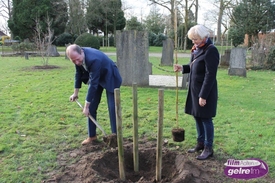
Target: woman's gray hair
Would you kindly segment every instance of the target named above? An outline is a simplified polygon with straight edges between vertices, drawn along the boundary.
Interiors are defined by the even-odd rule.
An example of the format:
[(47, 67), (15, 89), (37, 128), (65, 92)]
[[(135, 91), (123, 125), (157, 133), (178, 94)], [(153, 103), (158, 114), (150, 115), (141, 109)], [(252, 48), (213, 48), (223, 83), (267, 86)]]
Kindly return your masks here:
[(209, 30), (203, 25), (197, 24), (199, 25), (196, 25), (190, 28), (188, 32), (188, 37), (190, 40), (198, 38), (204, 39), (205, 37), (209, 37)]

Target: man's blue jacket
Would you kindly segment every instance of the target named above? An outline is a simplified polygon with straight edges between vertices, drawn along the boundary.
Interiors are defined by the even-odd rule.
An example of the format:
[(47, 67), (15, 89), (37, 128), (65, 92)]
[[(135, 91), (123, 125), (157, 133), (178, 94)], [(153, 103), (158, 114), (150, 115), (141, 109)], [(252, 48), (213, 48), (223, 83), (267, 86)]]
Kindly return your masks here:
[(82, 80), (85, 75), (89, 75), (89, 85), (87, 94), (86, 99), (87, 102), (91, 102), (93, 99), (96, 91), (99, 85), (108, 91), (113, 93), (115, 88), (119, 88), (121, 86), (122, 80), (121, 76), (118, 69), (116, 65), (107, 55), (102, 52), (98, 50), (93, 48), (84, 47), (81, 49), (83, 49), (85, 56), (85, 63), (87, 70), (88, 71), (85, 70), (83, 66), (79, 66), (75, 65), (76, 69), (75, 80), (75, 88), (81, 88)]

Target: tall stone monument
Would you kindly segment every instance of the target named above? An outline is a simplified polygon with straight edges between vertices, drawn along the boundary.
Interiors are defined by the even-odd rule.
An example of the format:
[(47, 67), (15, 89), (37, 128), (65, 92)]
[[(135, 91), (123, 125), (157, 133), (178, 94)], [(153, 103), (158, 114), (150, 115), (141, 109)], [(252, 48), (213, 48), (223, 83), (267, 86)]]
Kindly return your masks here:
[(174, 47), (174, 42), (171, 38), (167, 38), (167, 39), (163, 41), (163, 47), (162, 51), (161, 64), (163, 66), (171, 66), (173, 65)]
[(138, 86), (149, 86), (149, 77), (152, 73), (152, 65), (149, 61), (149, 49), (148, 36), (148, 32), (142, 31), (130, 30), (132, 31), (117, 31), (116, 34), (117, 65), (119, 69), (122, 79), (122, 85), (128, 86), (132, 86), (133, 83), (137, 83)]
[(230, 58), (228, 74), (231, 75), (241, 76), (246, 77), (246, 49), (244, 48), (233, 48), (231, 51)]

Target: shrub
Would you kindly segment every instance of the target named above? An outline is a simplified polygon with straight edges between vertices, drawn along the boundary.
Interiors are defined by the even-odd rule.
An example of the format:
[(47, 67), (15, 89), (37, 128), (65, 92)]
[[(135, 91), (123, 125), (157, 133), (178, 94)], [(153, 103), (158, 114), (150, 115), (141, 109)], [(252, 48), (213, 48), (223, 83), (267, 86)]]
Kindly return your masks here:
[(15, 36), (14, 40), (17, 40), (21, 42), (21, 38), (19, 36)]
[(271, 46), (269, 53), (267, 57), (266, 64), (266, 66), (268, 69), (275, 70), (275, 46), (273, 46), (272, 48)]
[[(104, 46), (102, 45), (107, 46), (107, 45), (105, 44), (110, 44), (108, 46), (111, 46), (109, 47), (114, 46), (115, 46), (115, 42), (114, 37), (112, 34), (109, 38), (108, 36), (108, 43), (106, 43), (106, 37), (102, 36), (97, 36), (99, 43), (100, 41), (100, 46)], [(104, 40), (104, 44), (103, 42)]]
[(149, 46), (154, 46), (154, 40), (156, 39), (157, 35), (155, 33), (151, 32), (150, 31), (148, 36), (149, 42)]
[(244, 36), (245, 34), (242, 28), (239, 28), (235, 26), (231, 26), (228, 33), (229, 40), (232, 40), (232, 45), (233, 43), (234, 47), (236, 47), (244, 42)]
[(104, 36), (99, 36), (97, 37), (99, 42), (100, 42), (100, 46), (104, 46), (103, 45), (105, 46), (105, 41), (103, 44), (103, 40), (104, 42), (105, 40)]
[(73, 43), (75, 39), (74, 36), (68, 33), (63, 33), (59, 35), (56, 39), (53, 44), (57, 46), (65, 46), (65, 44)]
[(112, 34), (109, 38), (109, 46), (114, 46), (115, 43), (113, 42), (115, 42), (114, 37)]
[(163, 40), (166, 40), (168, 38), (163, 34), (159, 34), (155, 37), (157, 38), (153, 41), (154, 46), (163, 46)]
[(20, 51), (22, 54), (25, 50), (26, 51), (34, 50), (34, 45), (35, 44), (26, 42), (22, 42), (19, 44), (12, 44), (12, 49), (15, 51)]
[(100, 47), (100, 44), (98, 38), (92, 35), (93, 34), (86, 33), (84, 33), (79, 36), (77, 38), (74, 43), (80, 46), (85, 47), (91, 47), (97, 49), (101, 48)]

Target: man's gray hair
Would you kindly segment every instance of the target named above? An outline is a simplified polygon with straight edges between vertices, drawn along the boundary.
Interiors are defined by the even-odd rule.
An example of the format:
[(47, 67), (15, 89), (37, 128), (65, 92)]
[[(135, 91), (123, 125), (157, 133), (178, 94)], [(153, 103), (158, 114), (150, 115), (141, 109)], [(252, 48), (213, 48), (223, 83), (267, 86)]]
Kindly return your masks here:
[(74, 51), (80, 54), (81, 54), (82, 49), (81, 48), (79, 45), (73, 44), (71, 45), (69, 45), (66, 49), (66, 53), (69, 58), (71, 57), (69, 57), (70, 53), (70, 52)]

